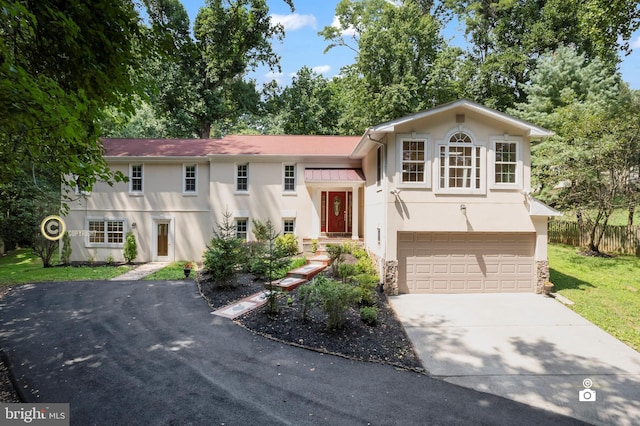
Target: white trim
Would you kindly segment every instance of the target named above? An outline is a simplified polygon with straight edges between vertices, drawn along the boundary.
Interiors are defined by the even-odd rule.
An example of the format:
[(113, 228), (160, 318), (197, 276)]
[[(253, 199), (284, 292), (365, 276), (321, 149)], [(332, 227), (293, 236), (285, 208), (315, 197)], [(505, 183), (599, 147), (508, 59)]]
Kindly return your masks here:
[[(476, 138), (472, 130), (460, 125), (447, 132), (444, 140), (437, 141), (436, 150), (434, 157), (433, 175), (436, 182), (434, 186), (436, 194), (448, 194), (479, 195), (486, 194), (487, 168), (487, 153), (486, 142)], [(450, 169), (448, 160), (450, 156), (450, 147), (471, 147), (472, 151), (471, 157), (472, 161), (471, 167), (472, 175), (470, 179), (472, 184), (470, 188), (453, 188), (449, 187), (449, 173)], [(471, 144), (458, 143), (452, 144), (448, 143), (455, 133), (464, 133), (469, 136), (471, 140)], [(445, 174), (444, 179), (445, 185), (441, 187), (441, 178), (440, 174), (441, 162), (441, 158), (440, 154), (443, 147), (445, 148)], [(479, 177), (479, 186), (477, 189), (475, 181)], [(476, 153), (477, 149), (479, 149), (479, 159)]]
[[(126, 234), (128, 230), (128, 223), (127, 218), (123, 217), (91, 216), (86, 216), (84, 222), (84, 230), (89, 231), (89, 222), (102, 222), (104, 225), (104, 243), (94, 243), (90, 242), (90, 234), (87, 232), (84, 238), (85, 247), (98, 248), (123, 248), (126, 240)], [(108, 233), (107, 222), (123, 222), (123, 243), (108, 243)]]
[[(431, 188), (431, 174), (432, 161), (430, 135), (428, 134), (421, 134), (414, 133), (410, 134), (396, 134), (397, 177), (398, 187), (403, 188)], [(420, 182), (403, 182), (403, 143), (406, 142), (424, 142), (424, 169), (423, 180)]]
[[(198, 193), (198, 165), (195, 163), (182, 163), (182, 194), (185, 196), (196, 196)], [(195, 189), (192, 191), (186, 191), (186, 181), (187, 177), (186, 175), (187, 171), (186, 168), (191, 166), (195, 167), (194, 168)]]
[[(249, 183), (250, 175), (250, 166), (249, 168), (250, 163), (246, 162), (247, 163), (234, 163), (234, 184), (233, 182), (235, 194), (245, 195), (249, 193), (249, 189), (250, 187)], [(246, 166), (246, 177), (242, 177), (246, 179), (246, 189), (242, 190), (238, 189), (238, 179), (241, 177), (237, 174), (240, 166)]]
[[(296, 163), (289, 162), (282, 164), (282, 191), (283, 195), (297, 195), (298, 173), (298, 168)], [(294, 189), (290, 190), (286, 189), (286, 170), (287, 166), (293, 166), (293, 185)]]
[[(151, 234), (152, 238), (151, 243), (151, 251), (152, 261), (163, 262), (172, 262), (175, 258), (175, 221), (173, 216), (160, 215), (158, 216), (152, 216), (151, 227)], [(157, 251), (158, 253), (157, 241), (158, 237), (157, 228), (158, 224), (168, 224), (168, 237), (167, 256), (158, 256)]]
[[(503, 135), (501, 136), (494, 136), (490, 138), (491, 143), (491, 147), (487, 157), (488, 158), (489, 168), (487, 175), (489, 180), (491, 189), (521, 189), (523, 186), (523, 171), (524, 167), (522, 158), (523, 152), (523, 139), (517, 136)], [(515, 183), (500, 183), (496, 182), (496, 143), (516, 143), (516, 158)]]
[[(295, 235), (296, 233), (296, 219), (294, 218), (288, 217), (284, 217), (281, 219), (282, 227), (282, 234), (284, 235), (288, 233)], [(285, 222), (286, 222), (289, 221), (293, 222), (293, 230), (290, 232), (285, 232)]]
[[(139, 196), (144, 194), (144, 163), (129, 163), (129, 194)], [(133, 167), (140, 166), (140, 171), (141, 175), (139, 179), (140, 179), (140, 183), (141, 189), (139, 190), (133, 190)]]
[(250, 232), (250, 221), (248, 215), (247, 216), (239, 217), (234, 217), (234, 223), (235, 233), (236, 239), (238, 236), (238, 230), (237, 225), (238, 227), (238, 221), (245, 221), (246, 223), (246, 229), (244, 232), (246, 233), (244, 241), (248, 241), (249, 240)]

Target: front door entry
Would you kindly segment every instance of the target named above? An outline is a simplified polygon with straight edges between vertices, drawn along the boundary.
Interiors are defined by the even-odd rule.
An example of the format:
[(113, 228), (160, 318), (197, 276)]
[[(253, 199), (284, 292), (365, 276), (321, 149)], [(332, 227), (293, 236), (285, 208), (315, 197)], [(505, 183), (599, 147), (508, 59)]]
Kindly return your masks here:
[(336, 232), (343, 233), (347, 232), (347, 219), (346, 192), (328, 192), (328, 232)]
[(168, 251), (169, 229), (169, 223), (157, 223), (157, 257), (163, 257), (168, 256)]

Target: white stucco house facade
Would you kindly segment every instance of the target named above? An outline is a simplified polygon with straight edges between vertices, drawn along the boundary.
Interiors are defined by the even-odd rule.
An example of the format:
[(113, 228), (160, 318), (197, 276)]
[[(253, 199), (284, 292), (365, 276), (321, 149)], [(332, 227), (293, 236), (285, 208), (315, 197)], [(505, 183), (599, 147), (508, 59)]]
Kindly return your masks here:
[(132, 230), (138, 241), (138, 261), (200, 260), (215, 226), (228, 211), (237, 227), (237, 237), (252, 240), (251, 219), (268, 220), (280, 225), (280, 232), (293, 233), (301, 239), (339, 236), (362, 240), (380, 268), (380, 277), (388, 291), (404, 293), (507, 292), (535, 292), (548, 277), (547, 246), (547, 219), (558, 213), (530, 197), (530, 141), (553, 135), (550, 131), (467, 100), (460, 100), (369, 128), (362, 137), (318, 136), (231, 135), (221, 139), (155, 140), (104, 139), (105, 157), (111, 168), (128, 176), (129, 183), (96, 184), (91, 192), (71, 203), (65, 221), (68, 229), (86, 230), (85, 236), (72, 238), (72, 260), (121, 258), (125, 232)]

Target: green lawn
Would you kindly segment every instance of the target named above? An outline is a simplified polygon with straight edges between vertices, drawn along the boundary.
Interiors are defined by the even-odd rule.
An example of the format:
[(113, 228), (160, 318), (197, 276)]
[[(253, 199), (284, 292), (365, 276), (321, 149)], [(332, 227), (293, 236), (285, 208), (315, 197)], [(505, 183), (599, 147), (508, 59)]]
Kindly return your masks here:
[(576, 303), (571, 308), (587, 319), (640, 352), (640, 258), (632, 256), (620, 256), (609, 258), (588, 257), (579, 255), (577, 248), (561, 245), (549, 244), (549, 257), (551, 273), (551, 280), (555, 285), (555, 291)]
[(59, 266), (48, 268), (43, 268), (41, 260), (37, 256), (32, 253), (31, 249), (20, 249), (11, 251), (4, 256), (0, 257), (0, 286), (51, 281), (105, 280), (112, 278), (125, 272), (132, 268), (128, 266), (121, 266), (117, 267), (109, 266), (84, 266), (80, 267), (64, 266)]
[[(184, 261), (177, 261), (171, 263), (162, 269), (144, 278), (146, 280), (180, 280), (185, 278), (183, 270), (184, 270), (183, 266), (188, 262)], [(193, 279), (197, 271), (197, 266), (194, 262), (190, 262), (193, 266), (190, 274), (189, 279)]]

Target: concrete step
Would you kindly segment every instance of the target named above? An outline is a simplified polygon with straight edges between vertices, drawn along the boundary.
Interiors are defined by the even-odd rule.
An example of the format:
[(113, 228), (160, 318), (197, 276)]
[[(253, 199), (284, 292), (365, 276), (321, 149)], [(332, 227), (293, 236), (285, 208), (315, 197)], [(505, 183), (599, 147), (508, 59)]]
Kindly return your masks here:
[(314, 276), (323, 271), (326, 267), (326, 265), (319, 263), (309, 263), (302, 267), (292, 270), (287, 273), (287, 277), (293, 278), (297, 278), (302, 279), (306, 281), (311, 280)]

